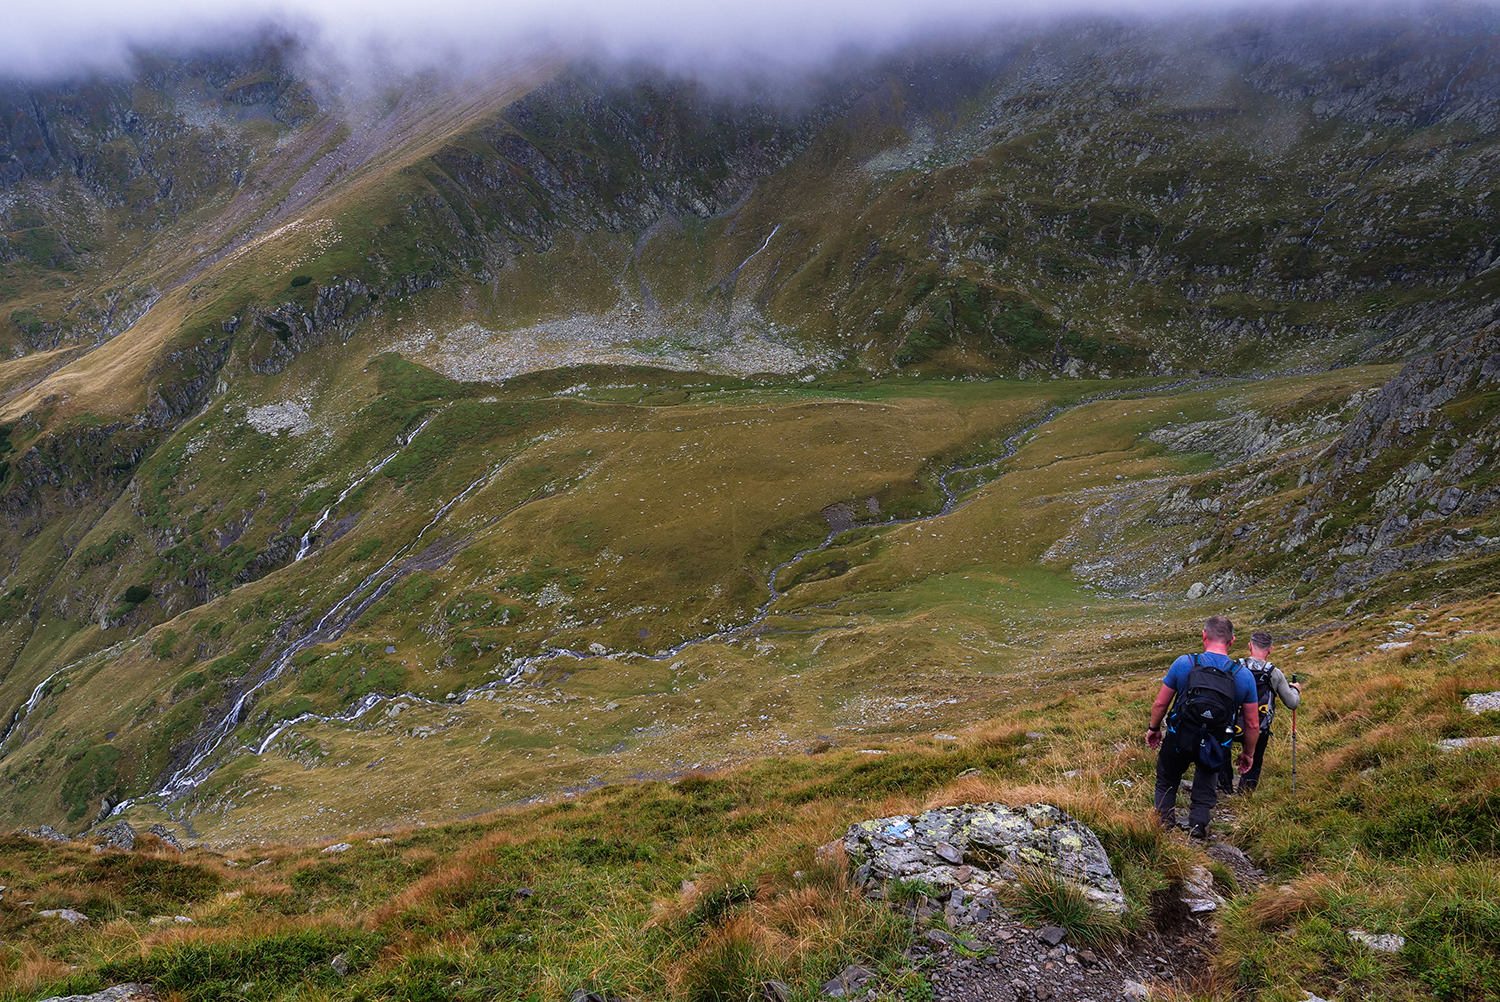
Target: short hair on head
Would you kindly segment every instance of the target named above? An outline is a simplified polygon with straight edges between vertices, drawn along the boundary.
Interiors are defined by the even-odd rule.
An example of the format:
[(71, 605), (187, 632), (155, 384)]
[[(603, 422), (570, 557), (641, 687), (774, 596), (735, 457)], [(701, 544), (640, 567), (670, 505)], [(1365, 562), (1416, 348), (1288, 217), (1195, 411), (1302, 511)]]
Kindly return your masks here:
[(1204, 634), (1211, 640), (1229, 642), (1234, 639), (1234, 626), (1227, 616), (1216, 615), (1208, 618), (1205, 622), (1203, 629)]
[(1264, 631), (1257, 631), (1251, 634), (1251, 645), (1262, 650), (1270, 649), (1273, 644), (1273, 636), (1270, 632)]

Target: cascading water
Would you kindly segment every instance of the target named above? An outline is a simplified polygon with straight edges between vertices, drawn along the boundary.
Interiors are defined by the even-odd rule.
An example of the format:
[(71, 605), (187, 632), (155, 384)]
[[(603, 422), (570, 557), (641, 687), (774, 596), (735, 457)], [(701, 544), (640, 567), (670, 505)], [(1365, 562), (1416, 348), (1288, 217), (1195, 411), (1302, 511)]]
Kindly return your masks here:
[[(202, 783), (214, 769), (207, 762), (243, 719), (255, 693), (282, 676), (298, 654), (311, 647), (334, 639), (375, 602), (384, 596), (400, 577), (399, 572), (381, 578), (402, 556), (410, 552), (429, 530), (439, 522), (449, 511), (502, 469), (504, 465), (486, 473), (445, 504), (421, 530), (383, 564), (331, 607), (304, 636), (290, 644), (257, 680), (237, 698), (229, 710), (194, 749), (186, 764), (173, 773), (154, 796), (169, 800), (183, 795)], [(269, 744), (269, 738), (253, 750), (260, 755)], [(304, 715), (304, 720), (317, 715)]]
[(26, 702), (16, 710), (3, 732), (0, 732), (0, 757), (4, 756), (4, 745), (16, 728), (26, 719), (39, 703), (46, 691), (48, 685), (59, 676), (95, 657), (107, 657), (118, 652), (121, 646), (117, 644), (109, 649), (81, 659), (54, 671), (37, 685)]
[[(331, 515), (332, 511), (350, 495), (399, 455), (402, 449), (398, 449), (379, 461), (367, 472), (355, 480), (342, 491), (335, 502), (329, 505), (302, 538), (294, 562), (301, 561), (308, 553), (312, 546), (312, 541), (320, 528), (324, 525)], [(430, 417), (424, 421), (401, 442), (403, 449), (432, 421)]]
[[(239, 723), (254, 693), (281, 676), (299, 652), (340, 635), (345, 627), (387, 593), (400, 576), (380, 577), (456, 505), (503, 468), (503, 464), (477, 480), (443, 506), (414, 538), (326, 612), (310, 632), (287, 648), (255, 683), (240, 696), (227, 714), (194, 751), (187, 764), (177, 771), (154, 796), (168, 801), (192, 790), (214, 770), (205, 763)], [(541, 653), (513, 661), (499, 679), (458, 693), (444, 704), (409, 692), (396, 696), (370, 694), (342, 713), (329, 715), (308, 713), (278, 724), (266, 738), (247, 750), (262, 756), (282, 734), (296, 725), (311, 722), (348, 722), (359, 719), (382, 702), (399, 699), (433, 705), (458, 705), (484, 692), (514, 684), (535, 666), (563, 658), (582, 661), (611, 657), (610, 653), (585, 652), (551, 647)], [(692, 646), (742, 634), (756, 628), (770, 616), (773, 605), (784, 593), (775, 587), (778, 575), (801, 559), (830, 547), (843, 530), (833, 530), (817, 545), (801, 551), (771, 569), (767, 579), (768, 597), (747, 623), (695, 637), (651, 655), (633, 655), (651, 661), (670, 660)], [(866, 526), (890, 527), (913, 524), (950, 514), (962, 504), (958, 491), (949, 485), (953, 477), (993, 467), (1014, 455), (1027, 435), (1068, 408), (1055, 408), (1007, 438), (1001, 454), (982, 463), (950, 467), (938, 476), (938, 485), (945, 498), (941, 510), (934, 514), (870, 524)], [(387, 457), (341, 495), (340, 500), (394, 457)], [(1093, 395), (1078, 404), (1119, 396), (1128, 390)], [(402, 443), (406, 446), (426, 425), (426, 421)], [(348, 612), (329, 630), (329, 626), (346, 608)], [(1192, 380), (1157, 389), (1175, 388)], [(128, 806), (128, 802), (116, 808), (114, 814)]]

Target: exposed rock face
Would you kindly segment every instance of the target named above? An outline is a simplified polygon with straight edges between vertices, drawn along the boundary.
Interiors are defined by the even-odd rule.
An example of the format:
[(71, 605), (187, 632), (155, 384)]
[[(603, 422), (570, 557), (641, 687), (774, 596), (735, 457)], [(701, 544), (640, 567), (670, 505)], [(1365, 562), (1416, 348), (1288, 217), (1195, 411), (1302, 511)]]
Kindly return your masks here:
[(62, 997), (52, 997), (41, 1002), (160, 1002), (160, 997), (151, 986), (135, 983), (128, 983), (109, 988), (101, 992), (89, 995), (77, 995)]
[[(1443, 351), (1410, 362), (1366, 404), (1354, 418), (1334, 450), (1333, 477), (1351, 468), (1362, 473), (1361, 461), (1367, 462), (1386, 449), (1407, 443), (1415, 432), (1442, 420), (1438, 412), (1445, 404), (1484, 386), (1500, 382), (1500, 329), (1490, 328)], [(1403, 475), (1414, 484), (1428, 480), (1427, 474), (1413, 478), (1404, 470)]]
[(147, 830), (150, 834), (155, 836), (168, 845), (180, 852), (184, 851), (183, 847), (179, 841), (170, 830), (164, 825), (160, 823), (155, 823)]
[[(1220, 462), (1246, 463), (1245, 469), (1167, 488), (1150, 511), (1145, 487), (1123, 488), (1088, 513), (1093, 528), (1052, 545), (1047, 559), (1074, 560), (1073, 571), (1111, 589), (1141, 589), (1175, 577), (1174, 595), (1194, 599), (1237, 593), (1267, 581), (1301, 582), (1289, 599), (1307, 606), (1349, 600), (1383, 579), (1436, 565), (1468, 565), (1469, 578), (1481, 580), (1483, 563), (1500, 554), (1500, 540), (1489, 526), (1500, 492), (1489, 476), (1500, 448), (1500, 415), (1485, 401), (1500, 383), (1500, 327), (1490, 327), (1408, 364), (1383, 386), (1357, 391), (1341, 403), (1279, 420), (1255, 413), (1254, 393), (1239, 399), (1251, 410), (1225, 419), (1156, 429), (1148, 437), (1176, 451), (1213, 452)], [(1112, 527), (1141, 516), (1160, 531), (1143, 544), (1125, 539)], [(1307, 495), (1277, 511), (1267, 503), (1292, 476)], [(1182, 572), (1196, 565), (1203, 566), (1190, 577)]]
[(872, 882), (893, 879), (919, 880), (941, 889), (961, 888), (968, 893), (991, 892), (1017, 880), (1019, 867), (1046, 868), (1081, 889), (1094, 904), (1116, 914), (1126, 911), (1124, 895), (1101, 843), (1088, 827), (1053, 805), (1031, 804), (1013, 808), (999, 802), (932, 809), (917, 816), (894, 816), (866, 821), (850, 827), (843, 843), (851, 857), (861, 861), (859, 875)]
[(1325, 558), (1361, 557), (1335, 566), (1321, 600), (1346, 597), (1373, 579), (1398, 571), (1500, 551), (1500, 541), (1451, 524), (1457, 519), (1473, 520), (1500, 502), (1500, 488), (1481, 486), (1475, 479), (1493, 463), (1500, 444), (1500, 419), (1478, 408), (1473, 415), (1455, 418), (1454, 403), (1500, 386), (1500, 329), (1490, 328), (1440, 352), (1410, 362), (1360, 409), (1324, 463), (1304, 475), (1319, 487), (1293, 520), (1291, 539), (1308, 539), (1319, 519), (1327, 519), (1336, 507), (1368, 496), (1370, 504)]
[(127, 823), (121, 822), (92, 833), (94, 837), (100, 839), (103, 847), (130, 851), (134, 850), (136, 841), (136, 831)]
[(49, 825), (44, 824), (35, 829), (22, 829), (17, 833), (43, 840), (57, 842), (72, 842), (70, 837), (56, 830)]
[[(1221, 462), (1239, 462), (1286, 450), (1308, 441), (1340, 432), (1344, 427), (1338, 415), (1322, 414), (1301, 422), (1278, 422), (1271, 416), (1250, 412), (1219, 420), (1196, 422), (1154, 430), (1147, 437), (1177, 452), (1210, 452)], [(1357, 393), (1349, 402), (1356, 405), (1360, 397)]]

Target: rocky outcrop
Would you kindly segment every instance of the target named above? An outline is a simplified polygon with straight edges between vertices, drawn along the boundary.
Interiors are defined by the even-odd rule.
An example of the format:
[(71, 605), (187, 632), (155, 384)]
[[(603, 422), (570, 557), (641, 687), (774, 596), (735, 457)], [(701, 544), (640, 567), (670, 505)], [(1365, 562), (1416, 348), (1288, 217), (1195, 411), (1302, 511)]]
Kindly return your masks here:
[[(1301, 421), (1278, 421), (1272, 417), (1251, 411), (1227, 418), (1166, 427), (1152, 431), (1147, 437), (1177, 452), (1210, 452), (1222, 463), (1245, 461), (1283, 451), (1316, 439), (1336, 434), (1346, 426), (1338, 411), (1320, 415)], [(1357, 393), (1345, 406), (1357, 406), (1361, 398)]]
[(0, 496), (0, 509), (15, 519), (47, 514), (43, 509), (44, 495), (51, 494), (63, 505), (75, 507), (116, 497), (134, 470), (155, 443), (155, 435), (125, 422), (93, 426), (84, 423), (41, 436), (32, 446), (10, 460), (10, 475), (5, 478), (6, 489)]
[[(1177, 451), (1212, 451), (1219, 460), (1249, 463), (1251, 469), (1230, 483), (1222, 475), (1168, 488), (1146, 521), (1159, 528), (1191, 525), (1196, 536), (1177, 559), (1158, 564), (1189, 599), (1239, 592), (1277, 578), (1296, 585), (1289, 602), (1311, 605), (1348, 600), (1391, 576), (1445, 564), (1465, 564), (1470, 578), (1484, 574), (1478, 561), (1500, 555), (1500, 543), (1486, 523), (1500, 499), (1500, 486), (1488, 482), (1500, 447), (1500, 413), (1485, 401), (1500, 383), (1500, 327), (1489, 328), (1408, 364), (1384, 386), (1355, 393), (1342, 406), (1308, 417), (1282, 422), (1252, 414), (1158, 430), (1150, 438)], [(1299, 500), (1274, 511), (1261, 500), (1275, 497), (1295, 475), (1297, 489), (1309, 488)], [(1101, 581), (1110, 559), (1075, 567)], [(1317, 441), (1341, 425), (1344, 429), (1331, 441)], [(1189, 579), (1182, 572), (1200, 563), (1204, 568)]]
[(164, 825), (160, 823), (155, 823), (148, 829), (148, 833), (158, 838), (165, 844), (182, 853), (184, 848), (174, 834)]
[(1295, 511), (1282, 548), (1289, 549), (1317, 537), (1319, 528), (1343, 508), (1359, 512), (1323, 554), (1321, 565), (1305, 569), (1303, 580), (1325, 579), (1312, 601), (1343, 600), (1384, 575), (1500, 552), (1500, 539), (1488, 538), (1471, 524), (1500, 502), (1500, 489), (1481, 480), (1500, 452), (1500, 413), (1476, 400), (1500, 385), (1500, 328), (1490, 328), (1432, 355), (1413, 361), (1367, 401), (1323, 460), (1303, 472), (1302, 479), (1317, 486), (1306, 502)]
[(1038, 867), (1076, 886), (1098, 907), (1117, 914), (1126, 911), (1125, 897), (1101, 843), (1087, 826), (1051, 804), (1030, 804), (1012, 808), (999, 802), (933, 809), (916, 816), (897, 816), (874, 819), (851, 826), (844, 840), (845, 849), (858, 864), (857, 878), (864, 883), (898, 879), (920, 881), (942, 891), (961, 889), (965, 896), (989, 897), (1018, 880), (1021, 870)]
[[(320, 345), (331, 332), (350, 329), (368, 317), (382, 298), (407, 296), (442, 286), (442, 276), (435, 272), (403, 275), (377, 285), (374, 279), (336, 277), (316, 288), (309, 301), (289, 300), (270, 308), (252, 307), (249, 312), (254, 332), (247, 354), (247, 363), (252, 371), (262, 374), (275, 374), (304, 352)], [(238, 327), (240, 320), (236, 316), (233, 327)]]
[(1412, 361), (1360, 409), (1334, 448), (1326, 479), (1337, 481), (1349, 473), (1362, 474), (1370, 463), (1386, 450), (1411, 445), (1418, 433), (1428, 429), (1441, 430), (1445, 423), (1439, 409), (1453, 401), (1500, 382), (1500, 329), (1492, 328), (1464, 340), (1443, 351)]
[(157, 427), (172, 427), (201, 407), (227, 358), (232, 344), (232, 339), (224, 336), (209, 336), (196, 343), (180, 345), (167, 352), (153, 365), (145, 412), (146, 424)]
[(136, 843), (136, 833), (132, 826), (125, 822), (120, 823), (90, 832), (90, 840), (95, 840), (104, 848), (118, 849), (126, 851), (134, 850)]
[(160, 1002), (160, 995), (150, 986), (137, 983), (128, 983), (109, 988), (95, 994), (52, 997), (41, 1002)]

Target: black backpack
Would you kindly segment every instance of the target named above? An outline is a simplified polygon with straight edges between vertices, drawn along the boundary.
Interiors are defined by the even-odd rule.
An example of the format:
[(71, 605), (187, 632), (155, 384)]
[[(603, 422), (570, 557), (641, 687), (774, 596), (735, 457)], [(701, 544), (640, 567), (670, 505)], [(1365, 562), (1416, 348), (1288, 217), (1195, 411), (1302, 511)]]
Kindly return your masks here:
[(1234, 665), (1224, 669), (1205, 663), (1198, 654), (1192, 654), (1193, 665), (1186, 684), (1174, 699), (1173, 706), (1166, 719), (1167, 730), (1174, 740), (1179, 751), (1196, 755), (1200, 764), (1213, 768), (1220, 768), (1227, 755), (1226, 749), (1231, 740), (1239, 706), (1233, 674)]
[(1276, 707), (1276, 698), (1273, 692), (1271, 681), (1273, 667), (1271, 663), (1247, 657), (1240, 663), (1249, 670), (1256, 684), (1259, 721), (1259, 728), (1263, 734), (1269, 731)]

